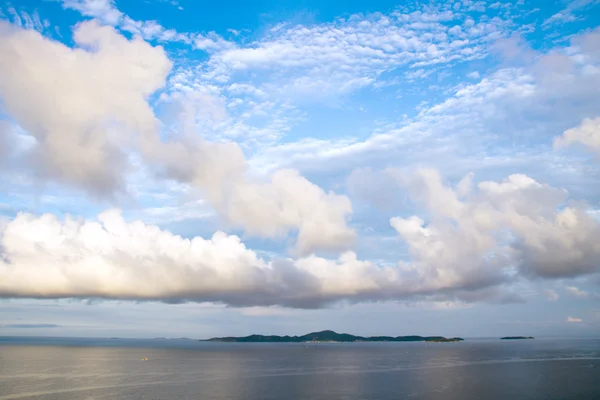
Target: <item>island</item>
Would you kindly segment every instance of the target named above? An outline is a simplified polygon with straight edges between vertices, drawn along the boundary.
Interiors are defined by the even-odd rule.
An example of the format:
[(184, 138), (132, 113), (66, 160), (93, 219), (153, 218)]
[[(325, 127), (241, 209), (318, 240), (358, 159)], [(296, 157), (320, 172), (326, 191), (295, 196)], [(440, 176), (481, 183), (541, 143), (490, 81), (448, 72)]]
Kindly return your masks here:
[(502, 337), (501, 340), (519, 340), (530, 339), (534, 339), (534, 337), (516, 336), (508, 336), (506, 337)]
[(399, 336), (395, 337), (391, 336), (377, 336), (367, 337), (359, 336), (343, 333), (337, 333), (331, 330), (310, 333), (300, 336), (257, 335), (257, 334), (241, 337), (218, 337), (200, 341), (222, 342), (263, 343), (263, 342), (276, 343), (330, 342), (437, 342), (441, 343), (450, 342), (459, 342), (465, 340), (457, 337), (451, 338), (447, 338), (440, 336)]

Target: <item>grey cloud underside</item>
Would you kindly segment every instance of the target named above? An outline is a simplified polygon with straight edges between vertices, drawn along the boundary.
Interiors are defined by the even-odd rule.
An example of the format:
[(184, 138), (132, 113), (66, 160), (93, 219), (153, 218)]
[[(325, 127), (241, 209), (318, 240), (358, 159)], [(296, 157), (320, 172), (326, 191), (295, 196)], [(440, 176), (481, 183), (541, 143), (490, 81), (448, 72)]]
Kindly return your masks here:
[(222, 304), (232, 307), (265, 307), (276, 306), (297, 309), (313, 310), (327, 308), (341, 304), (349, 304), (396, 301), (400, 302), (435, 301), (443, 302), (454, 301), (469, 303), (507, 304), (524, 303), (525, 299), (520, 294), (502, 290), (491, 290), (487, 287), (482, 289), (458, 291), (454, 290), (433, 290), (422, 293), (403, 293), (399, 291), (390, 290), (388, 293), (376, 292), (350, 296), (337, 295), (333, 296), (312, 297), (292, 296), (288, 297), (284, 294), (262, 293), (246, 293), (234, 294), (230, 293), (212, 294), (183, 293), (172, 297), (147, 297), (141, 298), (135, 295), (129, 296), (96, 295), (88, 293), (66, 295), (29, 295), (13, 292), (0, 292), (0, 298), (21, 299), (54, 300), (68, 299), (98, 301), (119, 300), (137, 302), (159, 302), (167, 304), (202, 303), (213, 303)]
[(486, 285), (476, 289), (472, 287), (459, 290), (455, 289), (443, 289), (411, 290), (405, 287), (379, 288), (357, 294), (320, 294), (320, 288), (318, 282), (300, 287), (296, 281), (282, 289), (273, 288), (236, 293), (219, 290), (214, 293), (192, 291), (188, 293), (184, 292), (170, 295), (142, 296), (136, 293), (118, 295), (88, 291), (74, 292), (66, 294), (40, 294), (15, 290), (0, 290), (0, 298), (54, 300), (66, 299), (89, 300), (119, 300), (141, 302), (160, 302), (168, 304), (197, 303), (214, 302), (233, 307), (277, 306), (301, 309), (318, 309), (325, 308), (338, 304), (349, 304), (375, 302), (400, 301), (404, 302), (425, 301), (457, 301), (469, 303), (482, 303), (503, 304), (524, 302), (524, 298), (520, 294), (507, 290), (495, 281), (492, 287)]

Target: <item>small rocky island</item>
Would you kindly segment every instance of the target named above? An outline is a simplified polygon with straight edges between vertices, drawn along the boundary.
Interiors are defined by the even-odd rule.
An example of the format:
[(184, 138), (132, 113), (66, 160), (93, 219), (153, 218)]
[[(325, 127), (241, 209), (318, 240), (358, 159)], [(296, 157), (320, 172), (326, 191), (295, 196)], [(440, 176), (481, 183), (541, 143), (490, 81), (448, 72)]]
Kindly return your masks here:
[(501, 340), (519, 340), (530, 339), (534, 339), (534, 337), (516, 336), (508, 336), (506, 337), (502, 337)]
[(457, 337), (451, 338), (447, 338), (440, 336), (399, 336), (395, 337), (391, 336), (379, 336), (365, 337), (342, 333), (341, 334), (330, 330), (315, 332), (300, 336), (253, 335), (242, 337), (224, 337), (212, 338), (204, 341), (221, 342), (259, 342), (280, 343), (325, 342), (442, 342), (459, 342), (465, 340)]

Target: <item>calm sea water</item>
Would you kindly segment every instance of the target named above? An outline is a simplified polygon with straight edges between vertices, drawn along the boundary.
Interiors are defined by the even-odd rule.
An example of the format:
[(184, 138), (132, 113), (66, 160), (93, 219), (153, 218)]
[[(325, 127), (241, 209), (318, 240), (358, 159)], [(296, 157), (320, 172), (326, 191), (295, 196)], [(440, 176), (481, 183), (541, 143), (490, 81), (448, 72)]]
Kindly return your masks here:
[(427, 399), (600, 399), (600, 340), (558, 340), (540, 339), (523, 341), (469, 340), (459, 343), (381, 343), (279, 344), (237, 344), (209, 343), (186, 340), (132, 340), (33, 338), (14, 338), (0, 337), (0, 399), (81, 399), (88, 400), (111, 399), (234, 399), (255, 400), (262, 399)]

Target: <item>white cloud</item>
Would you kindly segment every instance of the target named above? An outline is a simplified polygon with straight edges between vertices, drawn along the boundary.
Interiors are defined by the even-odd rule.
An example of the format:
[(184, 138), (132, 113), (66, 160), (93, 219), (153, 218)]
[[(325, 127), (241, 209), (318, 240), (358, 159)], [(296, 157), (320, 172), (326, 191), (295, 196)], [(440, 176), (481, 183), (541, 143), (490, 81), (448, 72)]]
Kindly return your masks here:
[(567, 319), (567, 322), (570, 323), (582, 323), (583, 321), (583, 319), (569, 316)]
[[(57, 261), (79, 247), (81, 259), (69, 263), (67, 282), (57, 283), (56, 267), (47, 261), (52, 277), (42, 296), (85, 296), (178, 299), (214, 299), (234, 304), (276, 304), (309, 306), (333, 299), (366, 300), (440, 295), (463, 301), (484, 298), (508, 299), (504, 286), (533, 277), (577, 276), (597, 271), (600, 250), (593, 240), (600, 231), (584, 205), (569, 202), (567, 192), (540, 183), (524, 174), (511, 174), (505, 181), (473, 183), (471, 174), (453, 188), (434, 170), (419, 169), (413, 177), (392, 171), (370, 183), (381, 188), (376, 200), (389, 205), (397, 199), (386, 185), (399, 179), (427, 213), (389, 221), (410, 248), (412, 260), (404, 260), (395, 267), (386, 269), (348, 253), (333, 261), (309, 255), (318, 250), (343, 251), (351, 247), (356, 235), (348, 222), (353, 210), (348, 197), (321, 189), (293, 169), (278, 169), (283, 165), (303, 164), (317, 169), (319, 160), (349, 159), (363, 164), (365, 154), (379, 162), (380, 155), (409, 163), (443, 165), (445, 154), (456, 153), (461, 163), (445, 160), (450, 167), (476, 165), (507, 165), (521, 144), (555, 135), (551, 129), (564, 129), (563, 124), (579, 121), (598, 105), (597, 45), (592, 41), (547, 55), (536, 54), (534, 65), (504, 69), (482, 79), (478, 72), (468, 75), (478, 83), (458, 86), (452, 98), (431, 107), (423, 107), (417, 117), (398, 127), (380, 129), (364, 142), (351, 137), (330, 141), (310, 138), (264, 149), (248, 162), (242, 151), (248, 148), (224, 140), (253, 137), (274, 144), (291, 126), (294, 99), (315, 97), (315, 93), (337, 97), (370, 85), (399, 66), (415, 67), (402, 76), (421, 79), (431, 75), (431, 65), (447, 65), (487, 55), (487, 44), (505, 34), (510, 21), (484, 17), (477, 21), (446, 8), (416, 13), (401, 10), (388, 15), (353, 16), (326, 24), (303, 26), (280, 25), (253, 43), (236, 45), (214, 34), (181, 34), (152, 21), (136, 21), (120, 12), (110, 0), (65, 1), (65, 6), (148, 40), (179, 40), (213, 53), (207, 63), (189, 69), (193, 77), (173, 77), (159, 103), (173, 113), (173, 121), (162, 114), (160, 122), (148, 104), (148, 96), (162, 89), (171, 65), (163, 50), (137, 39), (129, 41), (112, 29), (88, 21), (75, 28), (75, 49), (2, 25), (5, 46), (0, 45), (1, 59), (18, 60), (0, 68), (0, 94), (10, 115), (38, 140), (34, 146), (40, 165), (33, 164), (41, 178), (48, 178), (101, 195), (118, 191), (127, 183), (132, 151), (154, 173), (193, 187), (194, 198), (178, 206), (150, 206), (142, 211), (158, 222), (205, 216), (203, 207), (210, 204), (230, 226), (243, 228), (247, 234), (278, 239), (297, 234), (293, 250), (300, 260), (263, 261), (234, 237), (219, 233), (211, 241), (195, 237), (202, 248), (216, 246), (216, 242), (238, 243), (232, 251), (245, 260), (239, 270), (250, 282), (226, 293), (231, 282), (221, 276), (227, 265), (211, 252), (208, 258), (168, 253), (169, 246), (156, 243), (147, 230), (178, 246), (186, 241), (154, 227), (143, 226), (141, 244), (120, 231), (136, 230), (140, 223), (129, 224), (108, 213), (104, 226), (80, 221), (76, 232), (44, 242), (40, 249), (28, 246), (26, 233), (15, 234), (18, 225), (67, 232), (75, 225), (45, 217), (22, 216), (9, 224), (9, 238), (21, 237), (7, 250), (4, 273), (12, 272), (13, 259), (35, 272), (44, 254)], [(599, 120), (586, 119), (580, 127), (565, 131), (557, 146), (581, 142), (593, 147)], [(126, 288), (140, 258), (151, 267), (149, 291)], [(206, 271), (217, 276), (214, 287), (182, 282), (189, 265), (201, 265), (204, 272), (193, 275), (199, 282)], [(125, 276), (117, 290), (87, 267), (96, 263)], [(111, 243), (99, 253), (76, 233), (90, 228)], [(353, 173), (356, 198), (373, 186), (360, 184), (376, 173)], [(168, 273), (165, 265), (175, 265), (171, 291), (151, 282)], [(494, 143), (512, 142), (514, 153), (485, 154)], [(280, 292), (297, 289), (300, 297), (291, 299)], [(86, 281), (101, 282), (97, 294)], [(26, 50), (14, 55), (7, 43)], [(468, 8), (482, 10), (484, 3), (471, 3)], [(102, 65), (92, 67), (91, 58), (103, 60)], [(23, 64), (36, 67), (21, 74)], [(267, 275), (254, 279), (256, 269)], [(280, 271), (294, 275), (279, 279)], [(146, 248), (157, 249), (144, 258)], [(257, 174), (256, 165), (269, 174)], [(252, 125), (262, 117), (265, 125)]]
[(548, 28), (549, 26), (571, 22), (577, 21), (578, 19), (572, 12), (571, 10), (561, 10), (544, 21), (542, 25), (543, 27)]
[(209, 209), (206, 206), (202, 200), (196, 200), (187, 202), (178, 206), (166, 206), (148, 207), (141, 210), (144, 215), (146, 220), (156, 224), (159, 223), (167, 223), (188, 220), (195, 220), (208, 218), (214, 216), (214, 213)]
[(63, 0), (63, 7), (79, 11), (82, 15), (98, 19), (105, 24), (115, 26), (119, 24), (123, 18), (124, 14), (116, 8), (114, 0)]
[[(585, 18), (585, 13), (582, 12), (587, 9), (587, 14), (591, 14), (595, 13), (589, 9), (598, 4), (598, 0), (573, 0), (568, 2), (567, 6), (547, 19), (542, 23), (542, 27), (545, 29), (551, 28), (550, 27), (576, 21)], [(578, 13), (584, 15), (575, 15)]]
[(247, 234), (273, 238), (283, 237), (292, 231), (298, 230), (294, 253), (303, 255), (320, 250), (345, 250), (351, 247), (356, 233), (346, 224), (353, 210), (348, 197), (326, 192), (303, 177), (296, 170), (284, 169), (275, 171), (266, 177), (252, 175), (240, 147), (235, 143), (210, 143), (199, 138), (195, 129), (196, 111), (182, 106), (175, 119), (181, 124), (177, 134), (168, 141), (160, 142), (155, 138), (142, 143), (142, 152), (151, 163), (170, 178), (189, 184), (201, 190), (208, 202), (229, 222), (244, 229)]
[(569, 286), (571, 287), (566, 287), (565, 289), (570, 295), (581, 299), (585, 299), (589, 298), (589, 293), (578, 288), (573, 286)]
[(213, 141), (236, 140), (246, 150), (250, 152), (259, 147), (278, 142), (286, 134), (303, 118), (303, 114), (291, 102), (273, 97), (257, 84), (250, 82), (241, 81), (232, 83), (228, 82), (229, 78), (227, 71), (215, 72), (208, 72), (194, 67), (178, 66), (171, 74), (167, 88), (172, 98), (185, 98), (191, 92), (203, 93), (224, 99), (227, 117), (215, 124), (201, 125), (203, 136)]
[(122, 184), (121, 174), (124, 167), (122, 152), (117, 142), (126, 131), (153, 132), (156, 127), (152, 111), (145, 98), (163, 85), (171, 64), (161, 48), (155, 48), (140, 40), (128, 41), (109, 27), (102, 27), (94, 22), (85, 22), (78, 25), (74, 33), (74, 41), (80, 48), (73, 49), (44, 38), (38, 32), (21, 30), (0, 21), (0, 58), (7, 60), (0, 67), (0, 91), (5, 111), (23, 128), (37, 140), (32, 157), (38, 175), (77, 186), (97, 195), (120, 188)]
[(286, 316), (297, 315), (297, 311), (292, 311), (288, 309), (274, 306), (268, 307), (249, 307), (240, 309), (240, 313), (243, 315), (256, 317), (271, 316)]
[(114, 0), (62, 0), (63, 8), (76, 10), (84, 16), (95, 18), (103, 24), (115, 27), (141, 37), (147, 40), (157, 40), (161, 42), (169, 42), (173, 41), (185, 43), (189, 45), (194, 45), (196, 48), (209, 51), (212, 50), (224, 49), (233, 47), (232, 43), (225, 40), (220, 36), (213, 32), (206, 35), (183, 33), (178, 32), (173, 29), (167, 29), (154, 20), (143, 21), (135, 20), (121, 12), (116, 6)]
[(38, 218), (22, 213), (5, 227), (2, 237), (3, 260), (2, 267), (2, 292), (6, 295), (42, 297), (68, 297), (73, 296), (139, 298), (194, 296), (194, 288), (209, 298), (214, 291), (232, 292), (250, 288), (260, 280), (267, 266), (240, 243), (238, 238), (219, 232), (210, 240), (195, 238), (190, 241), (163, 231), (154, 226), (147, 226), (140, 222), (127, 224), (117, 212), (111, 211), (99, 215), (99, 223), (68, 219), (63, 222), (48, 214)]
[(210, 240), (199, 237), (185, 239), (139, 221), (126, 223), (118, 211), (112, 210), (100, 214), (97, 222), (67, 217), (64, 222), (49, 214), (38, 217), (22, 213), (2, 227), (0, 239), (0, 297), (67, 298), (71, 297), (176, 301), (215, 301), (237, 306), (263, 306), (276, 305), (296, 307), (317, 307), (329, 302), (346, 299), (351, 301), (397, 299), (430, 295), (428, 287), (408, 276), (404, 279), (402, 269), (391, 267), (379, 267), (367, 261), (357, 260), (355, 253), (345, 253), (337, 260), (329, 260), (313, 256), (296, 260), (278, 260), (267, 262), (245, 247), (236, 236), (229, 236), (222, 232), (216, 232)]
[(489, 43), (508, 34), (514, 22), (509, 14), (482, 16), (474, 20), (468, 17), (470, 4), (453, 11), (448, 4), (426, 5), (416, 4), (398, 9), (388, 14), (356, 14), (327, 23), (305, 25), (288, 23), (278, 24), (252, 42), (230, 42), (213, 33), (188, 34), (194, 46), (212, 52), (208, 61), (186, 66), (186, 86), (218, 87), (223, 93), (232, 84), (249, 84), (273, 98), (296, 103), (317, 102), (336, 107), (341, 105), (346, 96), (376, 83), (380, 86), (410, 80), (427, 78), (439, 69), (470, 60), (486, 57)]
[(461, 198), (456, 190), (444, 184), (438, 172), (434, 170), (420, 169), (409, 175), (393, 171), (402, 185), (407, 187), (411, 196), (425, 211), (429, 220), (428, 224), (418, 216), (406, 218), (395, 217), (389, 221), (407, 243), (412, 259), (408, 266), (415, 269), (430, 282), (435, 282), (438, 289), (463, 285), (475, 287), (489, 285), (515, 275), (517, 271), (523, 276), (566, 277), (595, 273), (599, 271), (600, 245), (597, 240), (600, 235), (600, 223), (586, 213), (584, 208), (576, 205), (565, 205), (567, 192), (539, 183), (525, 175), (512, 175), (501, 182), (479, 182), (477, 190)]
[[(301, 176), (294, 170), (278, 170), (265, 179), (253, 179), (247, 175), (245, 162), (238, 147), (232, 144), (214, 144), (204, 143), (196, 147), (175, 145), (170, 147), (168, 153), (171, 158), (165, 162), (169, 175), (197, 186), (203, 190), (208, 200), (222, 216), (235, 225), (243, 227), (246, 233), (273, 238), (285, 236), (291, 230), (298, 229), (297, 241), (294, 250), (299, 254), (306, 254), (320, 250), (346, 250), (354, 243), (354, 231), (347, 226), (347, 220), (353, 211), (348, 197), (326, 192)], [(196, 160), (205, 160), (200, 166)]]
[(10, 61), (0, 65), (0, 95), (10, 116), (38, 141), (34, 148), (36, 172), (44, 177), (84, 189), (97, 196), (109, 196), (122, 189), (129, 165), (124, 153), (136, 151), (158, 171), (175, 180), (198, 187), (206, 196), (210, 204), (230, 222), (251, 234), (274, 237), (297, 231), (295, 250), (301, 255), (320, 250), (345, 250), (353, 244), (354, 231), (346, 225), (352, 209), (347, 197), (325, 192), (292, 170), (280, 170), (265, 178), (252, 177), (241, 149), (236, 143), (214, 143), (203, 141), (196, 129), (199, 120), (209, 120), (217, 123), (227, 117), (221, 99), (193, 92), (184, 96), (167, 99), (173, 107), (168, 113), (176, 121), (165, 128), (176, 130), (162, 139), (159, 135), (159, 122), (147, 101), (148, 96), (163, 86), (171, 64), (161, 47), (153, 47), (140, 39), (128, 40), (111, 28), (89, 20), (78, 25), (74, 35), (75, 41), (81, 48), (72, 49), (44, 38), (37, 33), (13, 28), (4, 23), (0, 26), (0, 35), (5, 38), (0, 44), (0, 57)]
[(600, 117), (595, 119), (585, 118), (579, 126), (567, 130), (560, 136), (555, 139), (554, 144), (555, 148), (559, 148), (568, 146), (574, 143), (580, 143), (595, 151), (600, 152)]
[[(500, 19), (480, 20), (464, 31), (454, 33), (451, 38), (448, 34), (448, 21), (460, 21), (466, 16), (458, 12), (430, 9), (424, 12), (397, 11), (389, 15), (354, 15), (346, 19), (339, 19), (332, 23), (312, 26), (292, 26), (280, 25), (270, 31), (266, 37), (247, 46), (234, 48), (213, 55), (208, 64), (209, 68), (228, 71), (228, 75), (254, 71), (259, 74), (269, 74), (271, 84), (263, 86), (265, 90), (298, 96), (311, 95), (318, 92), (321, 97), (328, 93), (345, 94), (372, 84), (381, 73), (403, 65), (410, 65), (422, 68), (430, 65), (454, 63), (485, 56), (485, 43), (499, 37), (507, 26), (507, 22)], [(427, 77), (431, 72), (420, 68), (412, 77)]]
[[(564, 202), (564, 192), (538, 183), (524, 176), (512, 176), (502, 182), (480, 182), (476, 190), (463, 180), (460, 193), (444, 184), (436, 171), (421, 170), (412, 175), (392, 173), (428, 211), (430, 222), (426, 225), (420, 217), (392, 218), (390, 222), (408, 246), (412, 259), (385, 266), (358, 259), (353, 252), (345, 252), (335, 261), (311, 255), (293, 260), (264, 260), (243, 245), (238, 237), (216, 232), (210, 240), (197, 237), (185, 239), (139, 221), (127, 223), (117, 211), (108, 211), (100, 215), (97, 222), (68, 218), (62, 221), (49, 214), (38, 217), (24, 213), (3, 224), (0, 236), (0, 293), (1, 297), (78, 298), (108, 298), (175, 301), (215, 301), (237, 306), (268, 306), (273, 305), (309, 308), (341, 300), (354, 302), (380, 300), (428, 300), (443, 303), (487, 301), (516, 301), (520, 299), (511, 288), (515, 283), (526, 281), (533, 274), (542, 277), (573, 276), (597, 271), (600, 249), (596, 243), (598, 223), (587, 220), (584, 213), (571, 206), (557, 212), (557, 202)], [(330, 232), (319, 230), (312, 232), (312, 224), (306, 231), (326, 239)], [(300, 234), (298, 247), (305, 246)], [(300, 185), (297, 190), (311, 192)]]
[(478, 71), (474, 71), (467, 74), (467, 76), (468, 78), (476, 80), (476, 79), (480, 79), (480, 73)]
[(7, 10), (8, 14), (12, 16), (12, 22), (17, 26), (22, 26), (22, 21), (17, 11), (14, 7), (9, 7)]
[[(418, 165), (429, 165), (456, 174), (464, 174), (469, 171), (486, 168), (518, 170), (535, 164), (554, 165), (545, 169), (544, 174), (563, 175), (561, 185), (585, 178), (587, 186), (593, 182), (590, 164), (582, 165), (581, 160), (547, 152), (552, 137), (582, 121), (585, 117), (596, 116), (600, 107), (600, 35), (596, 31), (572, 38), (571, 46), (565, 49), (556, 49), (546, 54), (525, 50), (529, 55), (518, 61), (523, 66), (502, 68), (473, 83), (456, 85), (448, 98), (436, 104), (424, 106), (415, 117), (388, 124), (373, 131), (372, 135), (363, 140), (351, 137), (328, 139), (304, 138), (299, 142), (274, 145), (261, 149), (256, 156), (256, 162), (273, 168), (277, 166), (290, 166), (304, 170), (318, 170), (321, 165), (340, 169), (358, 167), (366, 163)], [(512, 62), (521, 56), (513, 56)], [(563, 168), (566, 162), (571, 168)], [(534, 168), (540, 172), (540, 165)]]

